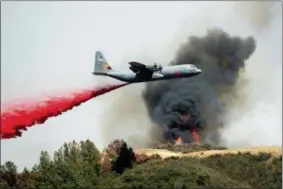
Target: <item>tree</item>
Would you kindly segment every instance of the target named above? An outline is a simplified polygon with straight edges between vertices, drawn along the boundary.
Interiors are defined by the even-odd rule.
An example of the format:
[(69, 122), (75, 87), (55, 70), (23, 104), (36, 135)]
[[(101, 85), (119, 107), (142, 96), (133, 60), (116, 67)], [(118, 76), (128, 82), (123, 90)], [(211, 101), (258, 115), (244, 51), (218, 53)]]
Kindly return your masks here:
[(112, 170), (116, 172), (117, 173), (122, 174), (126, 168), (131, 168), (133, 167), (133, 163), (135, 156), (133, 151), (131, 147), (128, 148), (127, 144), (125, 142), (121, 147), (120, 152), (117, 158), (112, 160)]
[(17, 168), (15, 164), (13, 162), (9, 161), (2, 165), (1, 166), (1, 172), (0, 170), (1, 176), (1, 188), (5, 188), (10, 187), (8, 188), (13, 188), (17, 187), (17, 181), (18, 183), (17, 176)]
[(116, 172), (120, 174), (123, 173), (126, 168), (132, 168), (133, 162), (135, 159), (135, 155), (131, 147), (128, 147), (126, 142), (123, 140), (117, 140), (119, 139), (115, 140), (111, 143), (109, 144), (107, 150), (106, 148), (102, 154), (103, 164), (103, 168), (109, 169), (107, 168), (111, 166), (111, 170)]
[(96, 186), (98, 182), (98, 178), (100, 174), (100, 155), (98, 150), (95, 146), (90, 140), (86, 140), (79, 143), (73, 141), (69, 143), (65, 143), (55, 152), (52, 160), (47, 152), (41, 152), (40, 160), (39, 165), (32, 169), (37, 173), (36, 178), (38, 184), (37, 188), (86, 188), (90, 187), (92, 188)]

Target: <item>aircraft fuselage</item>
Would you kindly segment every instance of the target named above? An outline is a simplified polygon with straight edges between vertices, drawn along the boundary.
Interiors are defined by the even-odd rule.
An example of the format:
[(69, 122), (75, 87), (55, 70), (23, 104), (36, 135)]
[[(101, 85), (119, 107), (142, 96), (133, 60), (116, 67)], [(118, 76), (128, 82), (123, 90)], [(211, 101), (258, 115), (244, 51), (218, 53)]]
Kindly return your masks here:
[(129, 62), (130, 66), (128, 70), (116, 70), (111, 67), (106, 60), (102, 52), (98, 51), (95, 54), (95, 61), (93, 75), (99, 75), (108, 76), (122, 81), (130, 83), (147, 82), (151, 81), (171, 79), (182, 78), (192, 77), (198, 75), (202, 71), (195, 66), (191, 64), (179, 65), (165, 66), (157, 65), (155, 62), (154, 65), (147, 65), (137, 62)]
[(197, 68), (192, 68), (191, 66), (193, 65), (177, 65), (175, 66), (164, 66), (161, 71), (155, 72), (151, 73), (153, 74), (148, 75), (141, 73), (135, 73), (130, 70), (120, 70), (122, 71), (116, 70), (110, 70), (104, 73), (96, 74), (97, 75), (102, 75), (111, 77), (122, 81), (131, 83), (146, 82), (160, 80), (174, 79), (179, 78), (183, 78), (192, 77), (200, 74), (201, 70)]

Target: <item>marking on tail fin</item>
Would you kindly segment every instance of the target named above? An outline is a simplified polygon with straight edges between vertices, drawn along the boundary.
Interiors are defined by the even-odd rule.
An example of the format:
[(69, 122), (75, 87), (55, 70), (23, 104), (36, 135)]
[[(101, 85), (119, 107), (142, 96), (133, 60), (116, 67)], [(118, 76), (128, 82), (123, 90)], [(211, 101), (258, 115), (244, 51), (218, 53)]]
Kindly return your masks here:
[(106, 62), (103, 64), (103, 71), (106, 72), (107, 70), (111, 70), (112, 69), (110, 65)]
[(112, 70), (112, 67), (109, 65), (102, 52), (98, 51), (96, 51), (96, 55), (95, 68), (95, 72), (98, 73), (98, 72), (102, 73), (100, 72), (104, 73), (108, 71), (108, 70)]

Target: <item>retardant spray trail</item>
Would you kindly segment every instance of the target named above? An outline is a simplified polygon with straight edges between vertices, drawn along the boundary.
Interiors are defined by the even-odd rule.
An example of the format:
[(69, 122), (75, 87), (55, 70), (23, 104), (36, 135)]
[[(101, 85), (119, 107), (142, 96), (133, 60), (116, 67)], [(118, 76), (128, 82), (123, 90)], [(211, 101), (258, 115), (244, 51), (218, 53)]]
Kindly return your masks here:
[(1, 139), (5, 139), (14, 138), (17, 136), (21, 136), (22, 134), (21, 130), (27, 130), (26, 128), (32, 126), (36, 124), (41, 124), (45, 122), (48, 118), (57, 116), (73, 108), (74, 107), (78, 106), (82, 103), (87, 101), (95, 97), (111, 91), (126, 85), (128, 84), (121, 84), (119, 85), (114, 85), (93, 89), (82, 90), (77, 92), (73, 92), (63, 96), (64, 97), (50, 97), (47, 99), (35, 100), (31, 101), (15, 106), (11, 106), (9, 107), (1, 113)]

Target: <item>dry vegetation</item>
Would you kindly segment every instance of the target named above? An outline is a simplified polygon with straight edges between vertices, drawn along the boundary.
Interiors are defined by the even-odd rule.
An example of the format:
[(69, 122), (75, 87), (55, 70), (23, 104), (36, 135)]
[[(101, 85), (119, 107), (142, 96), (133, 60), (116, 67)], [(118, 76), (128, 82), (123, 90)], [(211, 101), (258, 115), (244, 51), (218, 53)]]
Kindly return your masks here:
[(179, 157), (196, 157), (201, 158), (208, 157), (214, 155), (236, 154), (239, 153), (249, 153), (254, 155), (258, 155), (261, 153), (266, 153), (276, 157), (282, 155), (282, 151), (281, 147), (277, 146), (264, 146), (262, 147), (241, 148), (228, 149), (216, 150), (203, 150), (187, 152), (175, 152), (165, 149), (155, 149), (151, 148), (147, 149), (141, 149), (135, 150), (136, 155), (137, 154), (141, 154), (152, 155), (157, 154), (163, 158), (167, 158), (172, 156)]

